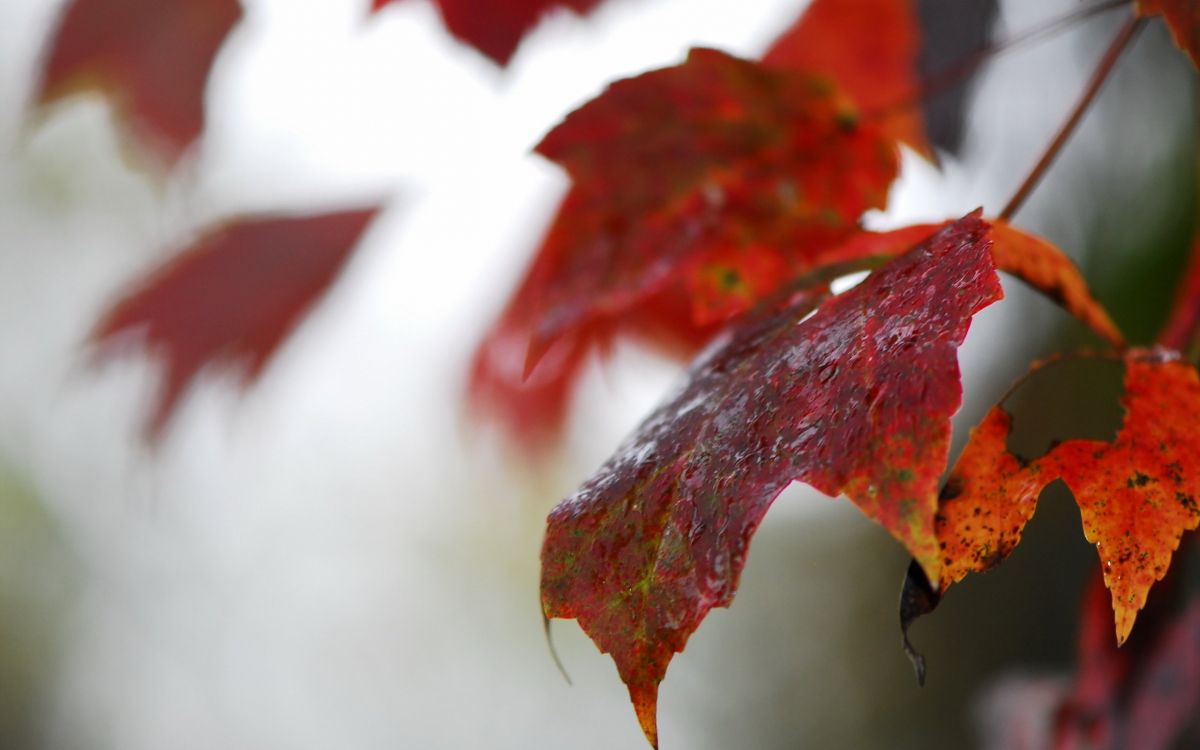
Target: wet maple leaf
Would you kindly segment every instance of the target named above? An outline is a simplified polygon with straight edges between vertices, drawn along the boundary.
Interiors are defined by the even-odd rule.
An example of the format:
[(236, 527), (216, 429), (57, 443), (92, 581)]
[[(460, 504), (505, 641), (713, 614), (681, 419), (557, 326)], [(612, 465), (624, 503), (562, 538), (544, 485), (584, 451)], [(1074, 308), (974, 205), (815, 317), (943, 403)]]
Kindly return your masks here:
[(1073, 493), (1081, 512), (1085, 537), (1097, 547), (1114, 610), (1118, 643), (1125, 641), (1152, 585), (1166, 574), (1183, 532), (1197, 527), (1200, 517), (1195, 498), (1200, 492), (1200, 436), (1193, 427), (1200, 418), (1200, 380), (1194, 367), (1163, 352), (1131, 350), (1125, 358), (1125, 419), (1114, 441), (1066, 440), (1039, 459), (1023, 462), (1005, 448), (1011, 420), (1001, 407), (994, 408), (971, 436), (944, 489), (937, 519), (937, 533), (943, 556), (941, 591), (970, 572), (985, 570), (1000, 562), (1015, 547), (1045, 485), (1061, 477)]
[(956, 353), (974, 313), (1002, 296), (984, 223), (973, 213), (898, 258), (843, 295), (827, 300), (805, 321), (820, 292), (804, 291), (781, 308), (761, 310), (739, 319), (726, 342), (692, 368), (686, 388), (658, 410), (578, 492), (551, 511), (542, 554), (542, 597), (546, 617), (576, 618), (601, 649), (613, 656), (649, 741), (657, 746), (656, 692), (670, 661), (713, 606), (727, 606), (733, 597), (752, 535), (775, 496), (796, 479), (831, 495), (844, 494), (885, 527), (937, 575), (939, 563), (933, 525), (938, 481), (947, 459), (951, 416), (961, 404), (961, 388)]
[[(544, 252), (474, 356), (469, 392), (470, 402), (478, 413), (496, 416), (519, 440), (520, 445), (534, 454), (552, 444), (562, 427), (572, 387), (590, 348), (606, 348), (618, 333), (625, 333), (682, 358), (693, 354), (716, 334), (724, 320), (713, 311), (739, 309), (764, 295), (771, 285), (742, 282), (745, 296), (737, 299), (722, 275), (730, 270), (719, 253), (700, 267), (705, 270), (630, 309), (616, 322), (572, 332), (553, 343), (548, 353), (526, 377), (526, 347), (538, 313), (536, 302), (541, 288), (548, 283), (545, 274), (555, 273), (551, 257)], [(1079, 269), (1061, 250), (1042, 239), (1000, 221), (994, 221), (992, 254), (998, 268), (1040, 291), (1073, 314), (1104, 339), (1119, 347), (1124, 340), (1102, 305), (1092, 295)], [(811, 255), (809, 265), (835, 277), (839, 270), (865, 270), (900, 254), (954, 222), (910, 226), (885, 232), (860, 231)], [(562, 247), (557, 242), (547, 241), (547, 247)]]
[(241, 15), (239, 0), (72, 0), (67, 6), (45, 56), (37, 98), (42, 104), (58, 100), (83, 87), (98, 87), (112, 97), (136, 136), (173, 165), (204, 129), (204, 92), (209, 72), (218, 49)]
[[(763, 56), (763, 62), (769, 66), (827, 76), (851, 97), (862, 111), (871, 112), (895, 109), (884, 121), (884, 127), (893, 136), (928, 158), (933, 154), (926, 137), (918, 102), (919, 78), (917, 63), (921, 40), (915, 0), (813, 0), (794, 24), (782, 33)], [(897, 108), (905, 100), (911, 100), (913, 106)]]
[(1161, 15), (1167, 24), (1177, 46), (1188, 54), (1194, 65), (1200, 67), (1200, 4), (1193, 0), (1137, 0), (1136, 8), (1140, 16)]
[(128, 335), (135, 334), (148, 350), (161, 358), (166, 371), (163, 384), (146, 426), (148, 438), (159, 438), (183, 394), (204, 367), (217, 364), (239, 367), (246, 382), (260, 373), (278, 347), (335, 278), (376, 210), (371, 209), (311, 216), (246, 218), (211, 229), (164, 265), (139, 282), (103, 316), (91, 335), (102, 355), (110, 356)]
[[(501, 66), (506, 65), (516, 50), (522, 38), (548, 13), (557, 8), (569, 9), (581, 14), (588, 12), (602, 0), (434, 0), (448, 30), (457, 38), (469, 44)], [(372, 9), (377, 11), (396, 0), (372, 0)]]
[[(1124, 338), (1105, 308), (1092, 294), (1084, 277), (1072, 260), (1061, 250), (1046, 240), (999, 219), (990, 219), (993, 256), (997, 269), (1019, 279), (1046, 296), (1086, 325), (1105, 341), (1119, 348), (1125, 345)], [(820, 261), (834, 261), (873, 255), (890, 256), (927, 238), (951, 222), (936, 224), (916, 225), (884, 233), (862, 232), (833, 249), (820, 254)]]

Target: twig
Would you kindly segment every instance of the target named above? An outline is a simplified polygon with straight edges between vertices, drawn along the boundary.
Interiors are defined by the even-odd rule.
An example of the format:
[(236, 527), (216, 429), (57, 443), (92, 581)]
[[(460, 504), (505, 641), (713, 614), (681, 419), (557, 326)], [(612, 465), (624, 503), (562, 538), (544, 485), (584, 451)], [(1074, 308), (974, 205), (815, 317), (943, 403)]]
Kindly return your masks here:
[(1130, 4), (1131, 0), (1106, 0), (1094, 5), (1075, 10), (1036, 28), (1030, 29), (990, 44), (938, 71), (920, 83), (916, 90), (905, 95), (904, 99), (864, 113), (862, 119), (873, 119), (884, 118), (912, 108), (929, 98), (957, 85), (995, 57), (1003, 53), (1050, 37), (1084, 20)]
[(1143, 19), (1135, 17), (1126, 21), (1118, 32), (1101, 59), (1073, 109), (1034, 167), (998, 216), (1002, 220), (1009, 221), (1022, 206), (1052, 164), (1087, 112), (1123, 52), (1143, 25)]

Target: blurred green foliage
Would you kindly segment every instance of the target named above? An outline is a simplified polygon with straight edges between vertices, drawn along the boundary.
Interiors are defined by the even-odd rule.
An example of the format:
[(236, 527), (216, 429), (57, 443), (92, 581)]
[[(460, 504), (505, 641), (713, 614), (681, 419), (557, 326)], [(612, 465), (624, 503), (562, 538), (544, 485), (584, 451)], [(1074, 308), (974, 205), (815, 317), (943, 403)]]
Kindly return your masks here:
[(0, 748), (35, 748), (43, 745), (45, 699), (54, 673), (58, 639), (58, 621), (72, 593), (75, 566), (59, 531), (34, 493), (14, 475), (0, 466)]

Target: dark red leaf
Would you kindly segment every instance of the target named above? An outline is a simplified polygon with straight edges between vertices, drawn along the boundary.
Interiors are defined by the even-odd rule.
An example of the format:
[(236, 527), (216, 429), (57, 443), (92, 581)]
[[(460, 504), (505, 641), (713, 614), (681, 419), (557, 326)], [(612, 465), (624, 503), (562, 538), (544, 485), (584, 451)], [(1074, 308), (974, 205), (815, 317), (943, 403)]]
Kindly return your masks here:
[[(506, 65), (515, 51), (524, 35), (529, 31), (549, 12), (558, 8), (565, 8), (583, 14), (595, 7), (601, 0), (434, 0), (449, 31), (456, 37), (472, 46), (500, 65)], [(372, 0), (372, 9), (377, 11), (395, 0)]]
[(166, 371), (163, 386), (147, 424), (148, 436), (158, 438), (184, 393), (205, 366), (220, 364), (240, 367), (247, 382), (259, 375), (273, 353), (335, 278), (377, 209), (311, 216), (246, 218), (212, 229), (136, 285), (115, 305), (105, 313), (91, 336), (109, 354), (117, 340), (128, 334), (138, 334), (148, 350), (162, 359)]
[(70, 0), (45, 58), (38, 98), (43, 103), (54, 101), (82, 87), (97, 86), (113, 97), (135, 134), (173, 165), (204, 128), (204, 92), (211, 65), (219, 47), (242, 14), (237, 0)]
[(933, 523), (939, 477), (947, 460), (951, 416), (962, 400), (956, 354), (973, 314), (1001, 296), (985, 225), (976, 214), (965, 218), (894, 261), (845, 294), (826, 301), (811, 318), (800, 322), (814, 304), (815, 292), (803, 293), (781, 309), (747, 314), (733, 328), (727, 342), (693, 367), (686, 389), (654, 413), (625, 444), (580, 490), (551, 511), (543, 553), (542, 602), (546, 616), (576, 618), (602, 651), (613, 655), (648, 738), (656, 744), (656, 691), (669, 663), (711, 608), (731, 603), (752, 535), (772, 501), (793, 480), (802, 480), (831, 495), (845, 494), (907, 546), (937, 580), (939, 562)]

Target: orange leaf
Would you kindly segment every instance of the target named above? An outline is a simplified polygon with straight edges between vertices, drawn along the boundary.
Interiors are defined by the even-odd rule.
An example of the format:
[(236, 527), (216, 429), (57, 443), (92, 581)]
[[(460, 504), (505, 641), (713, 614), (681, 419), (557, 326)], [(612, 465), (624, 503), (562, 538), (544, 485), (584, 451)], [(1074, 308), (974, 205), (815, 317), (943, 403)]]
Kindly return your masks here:
[(938, 588), (942, 592), (969, 573), (987, 570), (1006, 558), (1018, 544), (1025, 525), (1033, 516), (1042, 488), (1055, 478), (1047, 475), (1039, 464), (1025, 464), (1007, 450), (1006, 444), (1011, 428), (1011, 417), (998, 405), (990, 410), (983, 421), (971, 431), (968, 441), (942, 490), (936, 522), (937, 534), (942, 557), (942, 572)]
[(1059, 445), (1044, 459), (1071, 489), (1080, 508), (1086, 538), (1097, 546), (1116, 617), (1118, 643), (1126, 639), (1152, 585), (1165, 575), (1184, 531), (1197, 528), (1200, 518), (1196, 497), (1200, 496), (1200, 432), (1195, 428), (1200, 418), (1200, 379), (1192, 365), (1180, 361), (1146, 362), (1132, 359), (1127, 362), (1125, 406), (1127, 415), (1114, 443), (1071, 441)]
[(993, 220), (993, 253), (999, 268), (1021, 279), (1051, 298), (1115, 347), (1120, 348), (1125, 345), (1124, 338), (1104, 307), (1093, 297), (1079, 269), (1061, 250), (1042, 238), (1019, 229), (1004, 221)]
[(1177, 46), (1188, 54), (1195, 66), (1200, 67), (1200, 4), (1193, 0), (1137, 0), (1137, 13), (1142, 16), (1161, 15), (1170, 29), (1173, 38)]
[(372, 209), (314, 216), (245, 218), (210, 230), (174, 258), (135, 285), (133, 289), (103, 315), (91, 337), (102, 346), (101, 354), (112, 354), (114, 344), (127, 333), (140, 334), (146, 348), (162, 358), (166, 379), (145, 427), (150, 438), (158, 439), (189, 385), (204, 367), (217, 363), (240, 366), (247, 382), (257, 376), (289, 333), (335, 278), (376, 210)]
[(52, 41), (43, 68), (38, 98), (43, 104), (57, 100), (82, 87), (97, 86), (113, 97), (136, 136), (173, 165), (204, 128), (203, 98), (208, 75), (217, 50), (242, 14), (237, 0), (71, 0)]
[(1200, 380), (1193, 366), (1158, 352), (1132, 351), (1125, 357), (1125, 420), (1114, 441), (1073, 440), (1062, 443), (1038, 460), (1021, 462), (1004, 448), (1010, 423), (1007, 415), (997, 406), (972, 434), (945, 487), (937, 519), (937, 533), (943, 556), (942, 591), (969, 572), (985, 570), (1000, 562), (1018, 544), (1024, 525), (1033, 514), (1038, 494), (1045, 485), (1061, 477), (1075, 496), (1083, 522), (1085, 537), (1097, 547), (1115, 613), (1118, 642), (1125, 641), (1153, 583), (1165, 576), (1183, 531), (1195, 529), (1200, 520), (1196, 499), (1200, 492), (1200, 434), (1194, 427), (1200, 419)]

